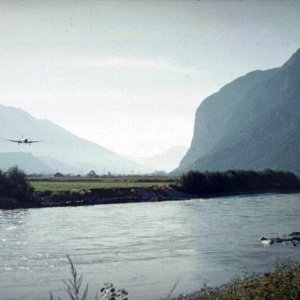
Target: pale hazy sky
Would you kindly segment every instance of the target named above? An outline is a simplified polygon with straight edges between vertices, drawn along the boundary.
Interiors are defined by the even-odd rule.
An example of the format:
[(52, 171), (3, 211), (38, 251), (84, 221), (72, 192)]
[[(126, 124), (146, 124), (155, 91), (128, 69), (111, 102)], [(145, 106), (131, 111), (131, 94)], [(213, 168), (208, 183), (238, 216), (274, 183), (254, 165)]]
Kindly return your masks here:
[(97, 1), (7, 1), (1, 0), (0, 5), (0, 104), (21, 107), (37, 118), (46, 118), (81, 136), (119, 153), (132, 156), (146, 156), (155, 154), (177, 145), (189, 146), (192, 137), (195, 111), (204, 98), (235, 78), (255, 69), (265, 69), (282, 65), (300, 46), (300, 1)]

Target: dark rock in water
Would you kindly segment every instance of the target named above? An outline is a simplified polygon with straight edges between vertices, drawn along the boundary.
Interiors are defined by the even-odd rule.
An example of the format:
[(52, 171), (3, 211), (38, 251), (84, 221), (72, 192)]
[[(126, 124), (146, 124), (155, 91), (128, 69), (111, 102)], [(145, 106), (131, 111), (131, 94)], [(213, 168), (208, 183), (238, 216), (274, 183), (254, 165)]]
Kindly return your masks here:
[(263, 237), (259, 239), (262, 244), (269, 245), (276, 243), (290, 243), (294, 246), (297, 246), (298, 242), (300, 242), (300, 232), (293, 232), (291, 233), (282, 237), (271, 238), (267, 238)]
[[(300, 236), (300, 232), (293, 232), (287, 235), (288, 236)], [(285, 236), (284, 235), (284, 237), (285, 237)]]

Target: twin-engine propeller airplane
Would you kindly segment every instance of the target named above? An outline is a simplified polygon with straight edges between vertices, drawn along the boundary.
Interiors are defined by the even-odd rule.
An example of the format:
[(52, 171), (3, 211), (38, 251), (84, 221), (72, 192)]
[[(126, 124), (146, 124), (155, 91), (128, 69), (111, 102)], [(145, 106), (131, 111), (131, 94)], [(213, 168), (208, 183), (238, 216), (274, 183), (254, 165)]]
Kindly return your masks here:
[(22, 135), (21, 139), (17, 140), (5, 139), (8, 141), (16, 143), (19, 145), (22, 144), (31, 145), (33, 143), (42, 142), (40, 141), (30, 140), (26, 138), (22, 138), (24, 137)]

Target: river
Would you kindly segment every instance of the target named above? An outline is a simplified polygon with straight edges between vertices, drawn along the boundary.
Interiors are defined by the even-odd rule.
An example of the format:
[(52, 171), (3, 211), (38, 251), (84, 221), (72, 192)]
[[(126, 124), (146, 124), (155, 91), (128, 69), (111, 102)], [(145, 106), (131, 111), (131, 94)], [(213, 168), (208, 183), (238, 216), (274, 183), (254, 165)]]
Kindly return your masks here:
[(205, 284), (212, 286), (227, 282), (233, 277), (245, 273), (260, 272), (273, 269), (278, 261), (297, 260), (300, 256), (300, 246), (280, 245), (262, 246), (258, 240), (261, 236), (271, 237), (280, 236), (295, 231), (300, 231), (300, 194), (263, 194), (265, 195), (225, 197), (221, 198), (149, 203), (136, 203), (107, 205), (0, 211), (0, 299), (49, 299), (49, 290), (53, 292), (55, 299), (59, 296), (66, 300), (63, 281), (70, 275), (66, 254), (70, 255), (76, 266), (79, 273), (83, 273), (83, 281), (89, 284), (90, 299), (94, 299), (95, 293), (108, 281), (113, 282), (116, 288), (126, 288), (129, 292), (129, 299), (142, 300), (158, 299), (167, 296), (174, 284), (178, 283), (174, 293), (191, 292), (200, 288)]

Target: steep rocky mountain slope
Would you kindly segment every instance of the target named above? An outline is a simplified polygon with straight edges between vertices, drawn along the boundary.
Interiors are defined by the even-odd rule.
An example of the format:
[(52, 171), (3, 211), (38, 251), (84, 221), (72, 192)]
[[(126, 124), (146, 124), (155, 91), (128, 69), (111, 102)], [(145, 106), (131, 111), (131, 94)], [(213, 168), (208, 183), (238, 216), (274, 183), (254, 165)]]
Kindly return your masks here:
[(294, 171), (300, 174), (300, 48), (282, 67), (264, 71), (255, 71), (237, 79), (225, 86), (218, 92), (210, 96), (203, 101), (196, 112), (194, 134), (191, 146), (175, 173), (181, 173), (192, 169), (206, 171), (204, 170), (251, 169), (257, 170), (269, 168)]

